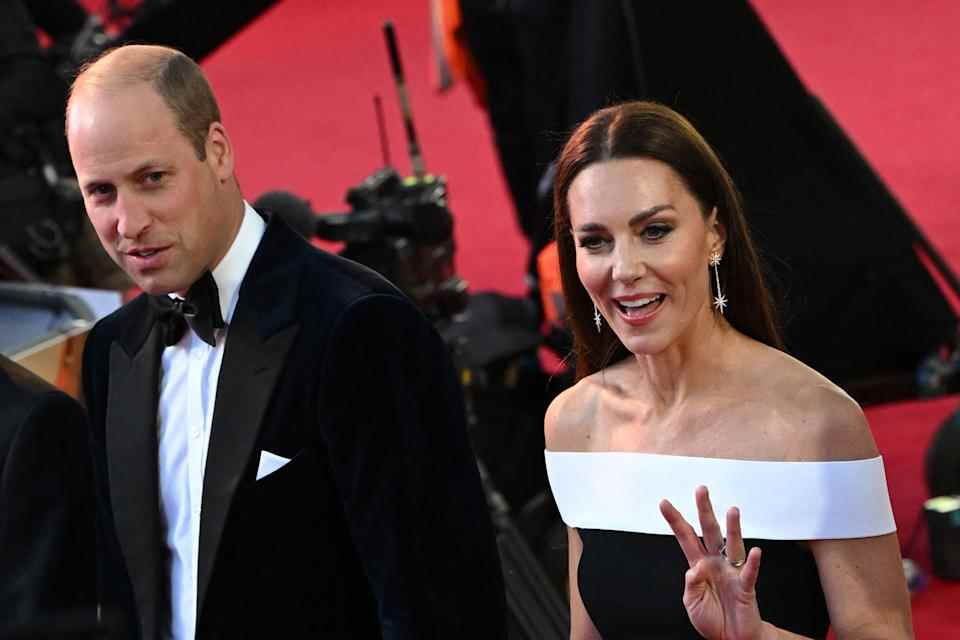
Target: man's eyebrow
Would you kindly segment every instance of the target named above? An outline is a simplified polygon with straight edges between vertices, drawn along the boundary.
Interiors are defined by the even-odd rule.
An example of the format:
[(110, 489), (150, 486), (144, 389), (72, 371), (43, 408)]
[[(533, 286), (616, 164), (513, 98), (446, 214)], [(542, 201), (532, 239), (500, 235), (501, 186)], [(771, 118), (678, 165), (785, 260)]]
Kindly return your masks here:
[(92, 180), (85, 182), (82, 188), (84, 193), (90, 193), (96, 190), (98, 187), (111, 184), (110, 182), (103, 180)]
[[(150, 159), (144, 162), (139, 165), (127, 174), (128, 177), (136, 177), (148, 173), (164, 169), (165, 165), (159, 161)], [(83, 190), (88, 193), (100, 186), (107, 185), (112, 185), (112, 182), (108, 180), (94, 179), (83, 184)]]
[[(661, 204), (638, 212), (631, 216), (628, 225), (635, 226), (652, 216), (664, 210), (675, 210), (672, 204)], [(577, 232), (591, 232), (600, 231), (604, 229), (603, 225), (595, 223), (587, 223), (574, 230)]]
[(164, 165), (160, 162), (155, 160), (147, 160), (136, 167), (129, 175), (133, 176), (137, 176), (154, 171), (162, 169)]

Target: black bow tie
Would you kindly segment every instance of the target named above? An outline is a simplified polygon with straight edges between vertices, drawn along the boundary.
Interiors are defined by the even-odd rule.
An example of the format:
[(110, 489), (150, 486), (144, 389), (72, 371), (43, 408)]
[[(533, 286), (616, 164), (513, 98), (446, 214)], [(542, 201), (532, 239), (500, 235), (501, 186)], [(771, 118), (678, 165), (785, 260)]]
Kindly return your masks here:
[(186, 299), (172, 298), (167, 295), (151, 296), (151, 302), (157, 313), (157, 322), (162, 325), (164, 343), (168, 346), (176, 344), (182, 337), (188, 326), (205, 342), (212, 347), (216, 345), (215, 330), (225, 326), (220, 307), (218, 287), (210, 271), (206, 271), (189, 289), (186, 295)]

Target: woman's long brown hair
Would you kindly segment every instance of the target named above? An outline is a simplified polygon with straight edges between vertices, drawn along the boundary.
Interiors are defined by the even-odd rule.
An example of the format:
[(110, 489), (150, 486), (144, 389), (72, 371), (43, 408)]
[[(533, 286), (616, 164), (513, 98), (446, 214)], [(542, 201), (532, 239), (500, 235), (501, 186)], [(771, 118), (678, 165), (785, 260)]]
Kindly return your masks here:
[(726, 230), (724, 256), (719, 268), (721, 282), (729, 302), (725, 317), (734, 328), (746, 335), (776, 348), (783, 349), (775, 311), (762, 271), (759, 258), (746, 223), (740, 194), (717, 155), (694, 127), (681, 115), (661, 104), (642, 101), (625, 103), (599, 110), (577, 127), (559, 155), (554, 189), (555, 229), (562, 283), (570, 326), (573, 332), (576, 375), (578, 380), (628, 355), (628, 351), (605, 322), (598, 334), (593, 321), (593, 302), (580, 281), (576, 267), (576, 249), (571, 227), (568, 197), (570, 186), (578, 174), (593, 163), (626, 158), (649, 158), (663, 162), (674, 170), (697, 201), (705, 218), (716, 206), (719, 221)]

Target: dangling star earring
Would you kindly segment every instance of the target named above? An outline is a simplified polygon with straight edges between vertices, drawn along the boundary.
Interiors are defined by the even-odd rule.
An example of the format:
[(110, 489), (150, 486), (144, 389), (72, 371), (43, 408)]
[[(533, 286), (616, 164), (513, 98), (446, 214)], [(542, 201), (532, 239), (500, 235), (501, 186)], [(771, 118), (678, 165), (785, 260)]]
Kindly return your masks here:
[(719, 273), (719, 266), (722, 256), (718, 251), (712, 251), (710, 258), (710, 265), (714, 268), (717, 294), (714, 298), (713, 305), (722, 314), (724, 314), (725, 307), (727, 306), (727, 299), (722, 293), (720, 284)]
[(602, 317), (596, 304), (594, 304), (594, 320), (598, 333), (601, 333)]

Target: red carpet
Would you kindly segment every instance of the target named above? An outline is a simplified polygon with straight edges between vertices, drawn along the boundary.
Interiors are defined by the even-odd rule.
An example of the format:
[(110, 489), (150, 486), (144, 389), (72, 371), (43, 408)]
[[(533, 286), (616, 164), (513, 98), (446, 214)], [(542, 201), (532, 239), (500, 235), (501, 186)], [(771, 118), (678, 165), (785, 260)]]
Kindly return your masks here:
[[(877, 172), (956, 273), (960, 273), (960, 192), (957, 188), (957, 149), (960, 142), (956, 105), (960, 104), (960, 74), (956, 73), (960, 50), (954, 29), (960, 22), (960, 4), (949, 0), (899, 0), (835, 2), (816, 0), (801, 3), (772, 0), (751, 0), (808, 88), (822, 99)], [(927, 493), (923, 477), (923, 458), (931, 436), (946, 417), (958, 408), (956, 397), (936, 401), (904, 403), (866, 411), (885, 461), (894, 510), (903, 545), (911, 535)], [(944, 639), (960, 637), (960, 583), (933, 581), (929, 588), (913, 597), (914, 623), (918, 639)], [(925, 529), (908, 555), (929, 570), (929, 551)]]
[(267, 189), (287, 189), (309, 198), (317, 211), (344, 210), (344, 192), (382, 164), (373, 104), (375, 92), (383, 98), (394, 164), (404, 175), (410, 172), (405, 140), (381, 27), (386, 18), (395, 24), (420, 143), (428, 171), (447, 175), (450, 187), (450, 205), (457, 220), (458, 266), (475, 290), (494, 289), (516, 294), (525, 291), (522, 279), (526, 248), (516, 225), (506, 188), (501, 178), (485, 116), (462, 85), (440, 97), (432, 89), (429, 12), (427, 1), (372, 1), (337, 3), (285, 0), (220, 50), (205, 65), (220, 97), (227, 126), (239, 151), (241, 184), (251, 200)]
[[(285, 0), (221, 50), (205, 65), (222, 100), (226, 124), (240, 155), (240, 179), (250, 200), (266, 190), (285, 188), (310, 198), (316, 210), (341, 210), (343, 193), (381, 163), (371, 97), (378, 92), (384, 97), (394, 158), (401, 171), (408, 172), (401, 127), (380, 28), (382, 20), (389, 18), (396, 24), (427, 168), (448, 176), (459, 244), (459, 268), (476, 290), (493, 288), (512, 293), (521, 293), (525, 245), (517, 229), (496, 161), (485, 117), (461, 85), (447, 96), (436, 96), (431, 86), (428, 1), (369, 0), (341, 3)], [(821, 97), (892, 190), (954, 268), (960, 273), (960, 191), (956, 187), (956, 151), (960, 146), (956, 112), (960, 99), (959, 46), (954, 31), (960, 20), (960, 5), (951, 0), (852, 2), (759, 0), (753, 2), (810, 89)], [(955, 398), (870, 409), (868, 414), (884, 457), (896, 516), (904, 542), (915, 524), (925, 493), (922, 458), (932, 433), (957, 404)], [(946, 640), (960, 635), (960, 583), (933, 582), (913, 599), (917, 638)], [(913, 555), (923, 566), (930, 567), (924, 531)]]

